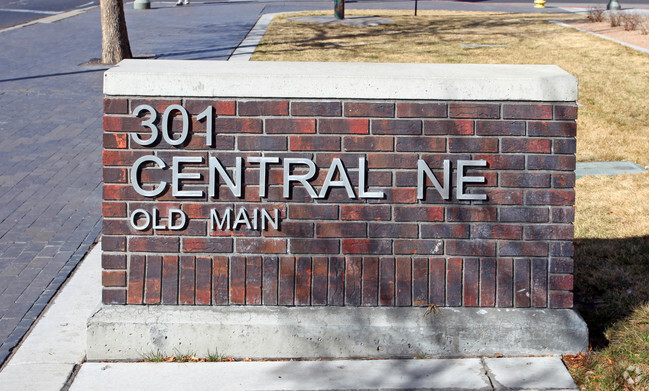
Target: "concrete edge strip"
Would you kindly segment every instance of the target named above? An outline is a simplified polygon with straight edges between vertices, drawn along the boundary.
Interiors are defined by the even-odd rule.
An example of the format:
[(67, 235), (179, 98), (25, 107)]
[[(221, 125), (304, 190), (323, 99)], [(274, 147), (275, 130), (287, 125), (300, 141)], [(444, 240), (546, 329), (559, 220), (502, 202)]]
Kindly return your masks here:
[(249, 61), (256, 48), (263, 37), (269, 25), (274, 17), (284, 13), (268, 13), (260, 16), (260, 17), (256, 23), (243, 40), (232, 53), (228, 59), (228, 61)]
[(82, 14), (91, 9), (98, 7), (99, 6), (92, 6), (86, 8), (74, 10), (41, 18), (28, 22), (14, 26), (9, 27), (4, 29), (0, 29), (0, 34), (9, 31), (36, 24), (42, 23), (47, 24), (66, 19), (75, 16)]
[(555, 20), (547, 20), (550, 22), (564, 27), (571, 28), (583, 32), (597, 36), (597, 37), (605, 39), (619, 44), (630, 48), (644, 53), (649, 54), (649, 50), (641, 47), (626, 43), (622, 41), (600, 34), (584, 29), (574, 26)]

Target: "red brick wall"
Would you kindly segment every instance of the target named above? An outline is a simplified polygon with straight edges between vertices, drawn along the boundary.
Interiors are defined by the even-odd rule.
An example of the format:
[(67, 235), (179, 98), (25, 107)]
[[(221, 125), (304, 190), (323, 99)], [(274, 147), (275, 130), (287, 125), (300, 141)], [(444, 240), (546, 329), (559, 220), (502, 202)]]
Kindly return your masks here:
[[(572, 103), (400, 101), (161, 99), (107, 97), (104, 101), (103, 301), (107, 304), (427, 306), (539, 307), (572, 308), (575, 140), (577, 108)], [(294, 185), (290, 199), (282, 198), (282, 165), (270, 165), (266, 198), (258, 197), (259, 164), (245, 164), (243, 198), (234, 197), (222, 182), (216, 198), (207, 197), (207, 156), (217, 156), (230, 173), (236, 157), (262, 156), (311, 158), (321, 170), (311, 183), (318, 192), (333, 158), (341, 158), (353, 183), (358, 184), (358, 157), (367, 158), (369, 191), (383, 190), (386, 199), (350, 199), (343, 188), (333, 188), (326, 199), (312, 200), (302, 186)], [(137, 158), (154, 154), (171, 166), (173, 156), (203, 156), (203, 164), (184, 166), (183, 173), (202, 173), (202, 180), (185, 180), (183, 189), (204, 190), (203, 198), (174, 198), (169, 187), (159, 197), (149, 198), (136, 193), (130, 181), (131, 167)], [(443, 159), (449, 159), (454, 170), (457, 160), (485, 160), (488, 167), (468, 170), (467, 175), (485, 176), (486, 184), (468, 184), (466, 192), (487, 194), (487, 201), (457, 201), (455, 186), (448, 201), (441, 198), (429, 181), (424, 200), (417, 200), (417, 160), (423, 158), (440, 179)], [(135, 143), (129, 133), (138, 132), (145, 138), (149, 137), (141, 119), (129, 114), (143, 102), (158, 110), (158, 125), (166, 107), (173, 103), (183, 105), (191, 115), (190, 136), (186, 144), (174, 148), (162, 140), (148, 148)], [(274, 208), (281, 212), (281, 229), (212, 231), (209, 224), (210, 208)], [(188, 217), (185, 229), (178, 231), (159, 229), (134, 230), (128, 221), (133, 211), (155, 207), (160, 211), (164, 225), (168, 208), (182, 209)], [(214, 106), (215, 147), (205, 147), (205, 122), (196, 118), (209, 105)], [(147, 168), (142, 171), (143, 183), (171, 182), (171, 171)], [(178, 130), (181, 125), (177, 116), (171, 128)]]

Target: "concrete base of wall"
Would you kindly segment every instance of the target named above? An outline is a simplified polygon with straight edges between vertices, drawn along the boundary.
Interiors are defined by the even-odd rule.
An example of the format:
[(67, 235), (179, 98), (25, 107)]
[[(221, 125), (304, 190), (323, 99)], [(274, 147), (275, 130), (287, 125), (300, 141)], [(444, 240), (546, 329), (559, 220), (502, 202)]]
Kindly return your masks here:
[(563, 354), (587, 351), (588, 335), (586, 324), (575, 311), (562, 309), (443, 308), (439, 312), (424, 315), (425, 308), (409, 307), (319, 307), (211, 307), (207, 308), (168, 306), (105, 306), (91, 317), (88, 324), (88, 360), (137, 360), (148, 354), (159, 352), (166, 355), (192, 353), (203, 357), (216, 352), (237, 358), (386, 358), (426, 356), (458, 357), (492, 355), (498, 353), (508, 356)]

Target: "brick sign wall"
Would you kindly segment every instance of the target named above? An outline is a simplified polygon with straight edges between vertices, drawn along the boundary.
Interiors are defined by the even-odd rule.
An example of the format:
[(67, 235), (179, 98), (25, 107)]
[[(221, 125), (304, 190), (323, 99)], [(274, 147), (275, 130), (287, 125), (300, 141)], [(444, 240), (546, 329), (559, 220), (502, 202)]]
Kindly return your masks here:
[(326, 99), (194, 98), (106, 97), (104, 101), (103, 303), (109, 304), (380, 306), (454, 306), (571, 308), (576, 104), (567, 102), (505, 102)]

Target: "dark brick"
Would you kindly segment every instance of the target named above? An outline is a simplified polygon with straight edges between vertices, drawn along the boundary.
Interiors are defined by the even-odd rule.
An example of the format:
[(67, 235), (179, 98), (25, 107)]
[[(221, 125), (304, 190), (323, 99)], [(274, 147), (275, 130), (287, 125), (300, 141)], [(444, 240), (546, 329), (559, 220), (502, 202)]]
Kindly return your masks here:
[(328, 257), (312, 257), (312, 288), (311, 305), (327, 305), (327, 286), (328, 264)]
[(414, 154), (388, 153), (367, 153), (367, 167), (373, 169), (413, 169), (417, 167), (417, 156)]
[(475, 153), (483, 153), (498, 152), (498, 139), (496, 138), (480, 137), (482, 138), (449, 138), (448, 141), (449, 152), (454, 153), (470, 152)]
[(128, 100), (123, 98), (106, 98), (106, 96), (103, 100), (103, 112), (107, 114), (129, 114), (128, 107)]
[(340, 241), (335, 239), (290, 239), (290, 252), (296, 254), (338, 254), (340, 247)]
[(379, 262), (379, 306), (395, 306), (395, 262), (394, 258), (381, 258)]
[(560, 242), (555, 242), (551, 244), (551, 250), (550, 255), (554, 257), (570, 257), (574, 256), (574, 247), (572, 241), (564, 241)]
[(102, 154), (102, 160), (104, 166), (132, 166), (135, 161), (139, 158), (150, 154), (145, 151), (119, 150), (104, 150)]
[(524, 138), (503, 138), (501, 141), (501, 153), (552, 153), (552, 141), (549, 139), (539, 138), (531, 139), (526, 137)]
[(311, 285), (312, 263), (311, 257), (296, 257), (295, 264), (295, 296), (294, 305), (310, 305), (311, 294)]
[(412, 306), (412, 259), (409, 257), (400, 257), (396, 259), (396, 306)]
[(393, 238), (397, 237), (402, 238), (418, 238), (418, 228), (417, 224), (403, 224), (388, 222), (386, 223), (370, 223), (368, 229), (370, 238)]
[(522, 237), (522, 227), (519, 225), (495, 224), (473, 224), (471, 236), (474, 239), (499, 239), (520, 240)]
[(419, 120), (372, 120), (371, 125), (372, 134), (383, 135), (422, 135), (422, 122)]
[(338, 117), (342, 115), (342, 106), (341, 102), (333, 101), (329, 102), (315, 101), (293, 101), (290, 103), (291, 115), (296, 116), (311, 116)]
[(446, 305), (451, 307), (462, 306), (462, 297), (463, 289), (462, 272), (463, 258), (450, 258), (447, 260), (446, 277), (447, 294), (446, 301)]
[(341, 219), (346, 220), (367, 221), (390, 220), (391, 210), (389, 205), (341, 205)]
[(278, 305), (278, 280), (279, 258), (266, 256), (267, 257), (263, 257), (262, 272), (263, 275), (262, 280), (262, 305)]
[(342, 239), (342, 254), (389, 254), (392, 252), (391, 245), (392, 244), (390, 240), (369, 239)]
[(230, 133), (234, 134), (251, 133), (262, 133), (263, 122), (261, 119), (251, 118), (216, 118), (214, 121), (214, 129), (217, 134)]
[(147, 304), (160, 304), (161, 302), (162, 269), (162, 263), (163, 259), (162, 256), (146, 256), (146, 279), (144, 303)]
[(184, 106), (188, 113), (193, 115), (197, 115), (204, 112), (208, 106), (213, 106), (213, 113), (217, 115), (229, 115), (231, 116), (236, 114), (236, 102), (232, 100), (224, 100), (202, 99), (186, 99), (184, 102)]
[(528, 157), (527, 168), (530, 170), (547, 170), (570, 171), (574, 171), (576, 166), (576, 160), (574, 155), (556, 156), (552, 156), (532, 155)]
[(485, 104), (463, 103), (449, 103), (449, 117), (454, 118), (463, 118), (496, 119), (500, 118), (500, 105), (496, 104)]
[(128, 135), (124, 133), (122, 134), (108, 133), (103, 134), (103, 147), (106, 149), (123, 149), (128, 147)]
[(246, 253), (277, 254), (285, 254), (287, 251), (287, 243), (285, 239), (272, 239), (250, 238), (235, 238), (235, 251), (239, 253)]
[(543, 242), (505, 241), (499, 242), (499, 256), (548, 256), (548, 243)]
[(265, 120), (265, 132), (271, 134), (300, 133), (298, 134), (311, 133), (315, 133), (316, 127), (316, 120), (311, 118), (306, 119), (282, 118), (270, 118)]
[(344, 115), (348, 117), (394, 117), (395, 108), (393, 103), (376, 103), (354, 102), (344, 102)]
[(475, 154), (473, 157), (474, 160), (483, 160), (487, 161), (487, 168), (494, 170), (525, 170), (525, 156), (521, 155), (493, 155)]
[(333, 220), (338, 219), (338, 205), (318, 205), (290, 204), (288, 207), (288, 214), (291, 219), (325, 220)]
[(573, 293), (566, 291), (551, 291), (549, 295), (549, 304), (550, 308), (563, 308), (568, 309), (573, 308)]
[[(493, 205), (519, 205), (523, 204), (523, 190), (499, 189), (490, 189), (487, 191), (485, 190), (488, 196), (488, 197), (486, 202)], [(481, 193), (481, 190), (476, 189), (469, 192), (471, 193)]]
[(346, 257), (345, 262), (344, 285), (345, 286), (344, 293), (345, 300), (344, 301), (346, 305), (355, 306), (360, 306), (362, 302), (362, 257)]
[(279, 291), (278, 304), (281, 305), (294, 305), (295, 272), (295, 257), (279, 257), (279, 286), (278, 293)]
[(105, 269), (102, 273), (102, 287), (126, 287), (126, 271), (118, 270), (111, 270), (107, 271)]
[(574, 190), (528, 190), (526, 193), (526, 205), (542, 205), (565, 206), (570, 206), (574, 205), (575, 199), (575, 195)]
[(578, 108), (576, 104), (572, 104), (568, 105), (554, 105), (554, 120), (573, 120), (577, 119), (578, 115)]
[(525, 227), (523, 233), (523, 239), (528, 240), (537, 240), (541, 241), (554, 240), (572, 240), (574, 236), (574, 226), (571, 224), (553, 224), (551, 225), (534, 225)]
[(152, 99), (144, 98), (145, 99), (139, 98), (141, 99), (131, 99), (131, 106), (133, 109), (140, 105), (146, 104), (151, 106), (159, 113), (161, 117), (165, 110), (171, 105), (176, 104), (180, 105), (181, 103), (180, 99), (168, 99), (150, 98)]
[(107, 218), (113, 218), (126, 217), (126, 203), (122, 202), (102, 202), (102, 217)]
[(564, 138), (562, 139), (555, 139), (554, 141), (553, 152), (556, 154), (572, 154), (576, 153), (576, 138)]
[(394, 254), (429, 255), (438, 255), (443, 254), (443, 240), (434, 240), (430, 239), (426, 240), (417, 240), (395, 239), (393, 244), (394, 246)]
[(434, 304), (440, 306), (444, 306), (446, 302), (446, 260), (443, 258), (429, 258), (429, 296), (430, 304)]
[(398, 137), (396, 143), (396, 150), (399, 152), (446, 152), (446, 139), (439, 137)]
[(426, 135), (474, 135), (474, 120), (459, 119), (461, 120), (425, 120), (423, 123), (423, 133)]
[(128, 173), (127, 168), (119, 167), (103, 167), (103, 183), (128, 183), (129, 179), (128, 178)]
[(575, 188), (575, 172), (569, 173), (552, 173), (552, 187), (557, 188)]
[(318, 119), (318, 133), (323, 134), (369, 134), (369, 119), (354, 119), (332, 118), (330, 119)]
[(487, 241), (452, 240), (446, 240), (446, 254), (449, 255), (478, 256), (483, 256), (488, 257), (496, 255), (496, 247), (495, 242)]
[(479, 306), (480, 290), (480, 276), (479, 272), (480, 268), (479, 258), (468, 258), (464, 259), (463, 272), (463, 306)]
[(547, 208), (543, 207), (509, 207), (500, 209), (500, 222), (517, 222), (540, 223), (549, 222), (549, 212)]
[(576, 137), (576, 123), (572, 121), (570, 122), (528, 122), (528, 136), (537, 137)]
[(549, 173), (531, 173), (527, 172), (521, 173), (514, 173), (504, 172), (500, 174), (500, 186), (504, 187), (527, 188), (549, 188), (551, 184), (551, 177)]
[(238, 114), (241, 116), (284, 116), (288, 115), (288, 101), (284, 100), (254, 100), (250, 101), (238, 101)]
[(549, 276), (549, 290), (573, 290), (573, 274), (560, 275), (554, 274)]
[(191, 305), (195, 304), (195, 257), (191, 256), (181, 256), (179, 270), (180, 277), (179, 282), (179, 304), (186, 304)]
[(453, 206), (446, 208), (446, 220), (449, 222), (479, 222), (497, 221), (497, 208), (493, 207), (457, 207)]
[(404, 102), (396, 104), (397, 112), (397, 117), (416, 118), (438, 118), (447, 116), (447, 104), (443, 103), (430, 103)]
[(333, 306), (341, 306), (345, 304), (345, 284), (344, 280), (345, 272), (345, 259), (341, 257), (330, 257), (329, 260), (328, 289), (327, 304)]
[(515, 303), (515, 307), (530, 307), (531, 298), (530, 279), (530, 263), (529, 259), (515, 259), (514, 270), (514, 281)]
[(533, 104), (503, 104), (503, 118), (512, 119), (526, 119), (547, 120), (551, 120), (553, 117), (553, 105)]
[(287, 138), (284, 136), (238, 136), (238, 148), (242, 151), (283, 151), (287, 150)]
[(444, 208), (440, 206), (394, 206), (394, 221), (399, 222), (418, 222), (443, 221), (444, 217)]
[(485, 307), (493, 307), (496, 303), (496, 260), (493, 258), (482, 258), (480, 261), (480, 306)]
[(479, 136), (525, 136), (525, 121), (476, 121), (475, 134)]
[(233, 240), (229, 238), (183, 238), (182, 249), (183, 252), (206, 253), (229, 253), (233, 251)]
[(102, 255), (102, 269), (126, 269), (127, 263), (126, 254), (112, 254), (104, 252)]
[(574, 260), (570, 258), (552, 258), (550, 261), (550, 273), (574, 273)]
[(341, 151), (341, 139), (337, 136), (326, 136), (319, 135), (315, 136), (289, 136), (290, 150), (293, 151)]
[(345, 136), (343, 139), (343, 151), (370, 151), (374, 152), (378, 151), (391, 152), (394, 150), (394, 137), (389, 136)]
[(374, 306), (378, 305), (378, 290), (379, 262), (377, 257), (367, 257), (362, 260), (363, 264), (362, 269), (362, 306)]
[(229, 304), (229, 293), (230, 289), (228, 275), (229, 277), (229, 261), (227, 256), (214, 256), (212, 263), (212, 301), (213, 305), (225, 305)]
[[(102, 289), (102, 303), (108, 305), (117, 305), (126, 304), (126, 293), (127, 293), (126, 289)], [(0, 361), (2, 361), (1, 356)]]
[(354, 222), (323, 222), (321, 223), (316, 223), (316, 237), (321, 238), (362, 238), (367, 237), (367, 227), (366, 223)]
[(548, 264), (546, 259), (532, 259), (532, 294), (531, 307), (547, 307), (548, 278)]
[(469, 238), (470, 232), (470, 224), (457, 224), (441, 223), (439, 224), (421, 224), (421, 235), (422, 239), (433, 239), (454, 238), (456, 239)]
[(412, 261), (412, 306), (425, 306), (429, 304), (428, 295), (428, 279), (429, 275), (428, 270), (428, 258), (414, 258)]
[(247, 305), (262, 305), (262, 260), (260, 256), (246, 256), (246, 268), (245, 299)]
[(497, 307), (513, 307), (513, 260), (510, 258), (497, 258)]
[(575, 219), (575, 209), (571, 207), (552, 207), (551, 210), (552, 218), (552, 222), (557, 223), (573, 223)]

